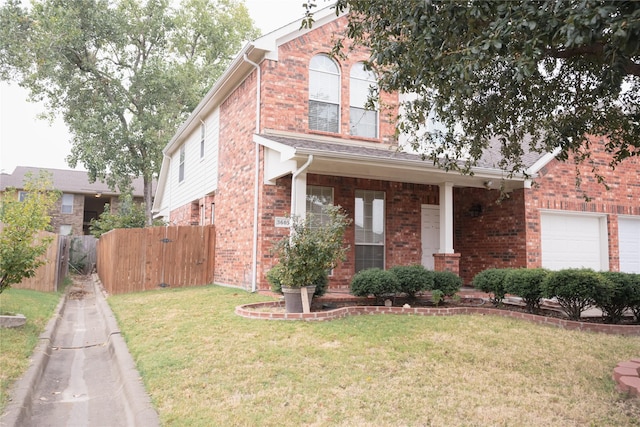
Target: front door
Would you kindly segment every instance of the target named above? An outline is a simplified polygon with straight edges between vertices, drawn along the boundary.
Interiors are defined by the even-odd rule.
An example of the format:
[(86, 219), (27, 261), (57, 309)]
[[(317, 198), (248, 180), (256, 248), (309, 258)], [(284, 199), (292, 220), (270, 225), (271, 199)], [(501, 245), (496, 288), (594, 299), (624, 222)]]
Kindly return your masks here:
[(422, 265), (429, 270), (434, 270), (434, 259), (433, 254), (439, 251), (440, 226), (439, 215), (439, 205), (421, 205), (421, 232), (422, 254)]

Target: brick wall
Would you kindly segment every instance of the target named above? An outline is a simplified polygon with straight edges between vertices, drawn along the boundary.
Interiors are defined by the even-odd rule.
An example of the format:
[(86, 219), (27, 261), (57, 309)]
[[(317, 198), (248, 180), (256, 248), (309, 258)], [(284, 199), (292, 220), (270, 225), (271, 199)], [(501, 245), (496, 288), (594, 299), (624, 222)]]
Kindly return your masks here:
[(74, 194), (72, 213), (61, 213), (62, 197), (57, 201), (53, 211), (51, 213), (51, 225), (55, 233), (59, 233), (61, 225), (71, 225), (72, 230), (71, 235), (83, 235), (84, 205), (84, 195), (80, 194)]
[(311, 58), (318, 54), (331, 52), (335, 40), (343, 34), (346, 24), (346, 16), (319, 27), (314, 27), (314, 30), (281, 46), (278, 53), (279, 61), (264, 61), (261, 65), (263, 69), (262, 92), (262, 112), (261, 123), (262, 129), (266, 129), (337, 136), (346, 139), (353, 139), (389, 143), (394, 142), (395, 124), (394, 119), (397, 114), (397, 95), (383, 93), (381, 99), (383, 107), (379, 113), (380, 126), (379, 131), (380, 138), (374, 139), (349, 136), (349, 80), (351, 68), (355, 63), (366, 60), (369, 56), (365, 50), (360, 47), (352, 47), (346, 40), (345, 49), (347, 57), (336, 60), (341, 74), (341, 109), (340, 134), (308, 130), (308, 100), (309, 94), (308, 69)]
[[(540, 215), (541, 209), (600, 213), (607, 214), (609, 244), (609, 269), (619, 271), (618, 215), (640, 215), (640, 159), (627, 159), (613, 170), (607, 166), (610, 158), (603, 150), (603, 145), (593, 138), (591, 148), (594, 164), (609, 186), (609, 190), (598, 182), (590, 164), (576, 166), (570, 158), (567, 162), (553, 160), (541, 170), (531, 189), (517, 190), (509, 194), (509, 198), (498, 202), (499, 192), (468, 188), (454, 188), (455, 230), (454, 250), (461, 253), (461, 278), (469, 284), (476, 273), (488, 268), (524, 267), (533, 268), (542, 266)], [(474, 217), (470, 212), (473, 205), (482, 206), (482, 214)], [(575, 187), (577, 172), (583, 179), (580, 188)], [(585, 201), (585, 195), (592, 199)]]
[[(439, 190), (437, 186), (413, 184), (375, 180), (327, 176), (308, 174), (307, 184), (334, 188), (334, 204), (342, 206), (349, 217), (353, 218), (355, 207), (355, 189), (385, 191), (385, 218), (386, 226), (385, 247), (386, 269), (398, 265), (407, 265), (421, 262), (421, 239), (420, 228), (422, 204), (438, 204)], [(275, 228), (274, 219), (278, 216), (286, 216), (290, 211), (291, 178), (289, 176), (278, 180), (275, 186), (266, 186), (263, 195), (263, 205), (266, 209), (262, 211), (260, 238), (263, 256), (258, 276), (260, 289), (268, 289), (269, 285), (264, 275), (277, 261), (269, 251), (278, 239), (288, 234), (288, 228)], [(346, 232), (345, 243), (352, 248), (344, 262), (334, 269), (330, 282), (330, 289), (347, 289), (355, 270), (355, 229), (352, 224)]]

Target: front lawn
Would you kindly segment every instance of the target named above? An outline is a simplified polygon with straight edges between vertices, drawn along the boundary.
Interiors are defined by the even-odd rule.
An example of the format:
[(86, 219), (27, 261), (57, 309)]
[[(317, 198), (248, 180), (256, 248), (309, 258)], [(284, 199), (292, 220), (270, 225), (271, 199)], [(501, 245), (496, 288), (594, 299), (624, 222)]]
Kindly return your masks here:
[(25, 372), (29, 365), (29, 359), (38, 341), (39, 336), (43, 331), (61, 298), (61, 293), (46, 293), (29, 290), (17, 289), (9, 289), (0, 294), (0, 313), (23, 314), (27, 317), (26, 325), (19, 328), (0, 328), (0, 414), (2, 413), (6, 404), (10, 388), (15, 381)]
[(303, 425), (326, 426), (498, 426), (640, 426), (640, 399), (630, 399), (617, 392), (610, 374), (618, 362), (640, 356), (640, 339), (563, 330), (495, 316), (470, 316), (436, 317), (376, 315), (351, 317), (327, 322), (264, 321), (241, 318), (233, 313), (237, 305), (265, 300), (269, 298), (222, 287), (213, 286), (200, 288), (165, 290), (109, 297), (110, 303), (164, 426), (296, 426)]

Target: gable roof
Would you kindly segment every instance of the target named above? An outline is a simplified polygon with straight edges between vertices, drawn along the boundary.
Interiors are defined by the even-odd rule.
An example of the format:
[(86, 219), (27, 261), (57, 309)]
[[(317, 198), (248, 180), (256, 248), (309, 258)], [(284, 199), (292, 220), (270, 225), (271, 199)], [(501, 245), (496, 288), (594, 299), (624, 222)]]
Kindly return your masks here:
[[(0, 174), (0, 191), (4, 191), (10, 187), (22, 190), (26, 175), (30, 173), (36, 176), (42, 169), (52, 174), (53, 185), (55, 189), (66, 193), (83, 194), (89, 194), (93, 195), (97, 193), (105, 195), (119, 195), (120, 192), (111, 190), (106, 183), (98, 181), (90, 184), (88, 173), (84, 171), (17, 166), (12, 174)], [(142, 178), (137, 178), (132, 181), (134, 197), (143, 197), (143, 182)]]

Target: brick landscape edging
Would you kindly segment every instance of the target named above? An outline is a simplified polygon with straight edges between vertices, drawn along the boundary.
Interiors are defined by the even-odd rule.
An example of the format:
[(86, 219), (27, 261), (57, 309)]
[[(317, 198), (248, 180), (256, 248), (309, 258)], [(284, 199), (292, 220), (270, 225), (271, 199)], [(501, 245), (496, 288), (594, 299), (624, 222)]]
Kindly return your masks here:
[(235, 313), (243, 317), (254, 319), (281, 320), (326, 321), (353, 315), (396, 314), (430, 316), (447, 316), (465, 314), (471, 314), (494, 315), (524, 320), (533, 323), (558, 327), (564, 329), (585, 331), (628, 336), (640, 336), (640, 325), (617, 325), (574, 321), (558, 318), (485, 307), (451, 307), (447, 308), (413, 307), (408, 308), (402, 307), (370, 306), (350, 306), (327, 310), (308, 313), (283, 313), (258, 310), (263, 309), (282, 308), (284, 303), (280, 301), (247, 304), (236, 307)]
[(633, 396), (640, 397), (640, 358), (635, 358), (628, 361), (620, 362), (613, 371), (613, 378), (617, 385), (617, 389), (622, 392), (625, 392)]

